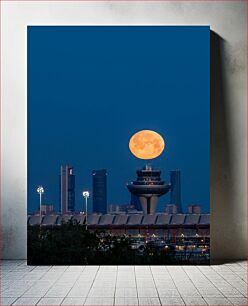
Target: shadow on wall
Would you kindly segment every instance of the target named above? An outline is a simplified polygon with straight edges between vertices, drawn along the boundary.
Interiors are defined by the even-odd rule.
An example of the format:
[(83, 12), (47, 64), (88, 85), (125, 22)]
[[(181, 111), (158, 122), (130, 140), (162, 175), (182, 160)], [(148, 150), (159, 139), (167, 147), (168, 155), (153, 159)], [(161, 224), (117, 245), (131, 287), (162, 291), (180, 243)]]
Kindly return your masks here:
[(238, 214), (233, 195), (233, 186), (234, 179), (231, 144), (231, 125), (229, 121), (230, 115), (227, 105), (227, 101), (224, 78), (223, 65), (225, 50), (225, 41), (219, 36), (211, 30), (210, 39), (210, 121), (210, 188), (211, 218), (210, 224), (211, 250), (211, 264), (230, 262), (229, 258), (236, 259), (243, 258), (244, 250), (244, 243), (240, 237), (241, 233), (240, 228), (237, 224)]

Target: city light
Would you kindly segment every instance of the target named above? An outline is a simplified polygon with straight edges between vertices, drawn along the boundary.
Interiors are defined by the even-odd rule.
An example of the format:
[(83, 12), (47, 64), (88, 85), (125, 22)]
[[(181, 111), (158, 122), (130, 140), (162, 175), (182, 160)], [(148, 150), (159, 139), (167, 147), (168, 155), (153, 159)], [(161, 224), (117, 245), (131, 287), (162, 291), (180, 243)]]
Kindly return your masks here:
[(89, 198), (89, 194), (90, 196), (89, 191), (83, 191), (83, 197), (85, 198)]
[(85, 221), (86, 225), (86, 229), (87, 231), (88, 223), (87, 218), (88, 212), (87, 205), (87, 201), (90, 195), (89, 191), (83, 191), (82, 194), (85, 200), (86, 214), (86, 220)]
[(41, 214), (42, 200), (42, 194), (44, 193), (44, 189), (43, 186), (38, 186), (37, 191), (38, 195), (39, 193), (40, 199), (40, 226), (41, 224)]

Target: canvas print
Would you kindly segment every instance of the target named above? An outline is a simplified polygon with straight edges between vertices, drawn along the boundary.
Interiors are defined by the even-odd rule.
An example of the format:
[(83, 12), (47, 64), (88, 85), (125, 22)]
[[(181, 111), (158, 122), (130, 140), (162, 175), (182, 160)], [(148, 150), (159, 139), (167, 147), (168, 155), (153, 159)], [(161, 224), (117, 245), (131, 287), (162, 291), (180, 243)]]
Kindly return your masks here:
[(116, 265), (209, 264), (210, 254), (210, 216), (209, 155), (210, 43), (210, 30), (208, 26), (28, 26), (28, 33), (28, 189), (27, 218), (28, 244), (28, 264), (43, 265)]

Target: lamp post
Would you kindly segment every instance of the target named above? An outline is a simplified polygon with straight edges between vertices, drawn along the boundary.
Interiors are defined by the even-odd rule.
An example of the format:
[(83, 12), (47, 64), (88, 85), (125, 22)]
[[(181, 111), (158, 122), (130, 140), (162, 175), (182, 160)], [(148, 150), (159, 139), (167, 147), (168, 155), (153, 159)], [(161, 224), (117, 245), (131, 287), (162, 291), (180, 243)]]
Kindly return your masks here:
[(83, 191), (83, 193), (82, 194), (85, 199), (86, 213), (86, 231), (87, 229), (87, 224), (88, 226), (87, 221), (88, 210), (87, 207), (87, 201), (90, 195), (89, 191)]
[(41, 225), (41, 213), (42, 199), (42, 195), (44, 192), (44, 188), (41, 186), (40, 185), (37, 189), (37, 193), (39, 194), (40, 198), (40, 227)]

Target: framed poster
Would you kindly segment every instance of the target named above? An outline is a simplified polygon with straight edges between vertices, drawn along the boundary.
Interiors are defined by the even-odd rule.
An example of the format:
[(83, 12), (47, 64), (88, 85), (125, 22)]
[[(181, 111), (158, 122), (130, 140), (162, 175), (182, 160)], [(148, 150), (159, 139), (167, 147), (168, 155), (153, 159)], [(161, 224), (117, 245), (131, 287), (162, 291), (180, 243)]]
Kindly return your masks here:
[(28, 31), (28, 230), (28, 264), (101, 264), (134, 265), (145, 264), (209, 264), (210, 244), (209, 146), (210, 54), (210, 30), (208, 26), (29, 26)]

